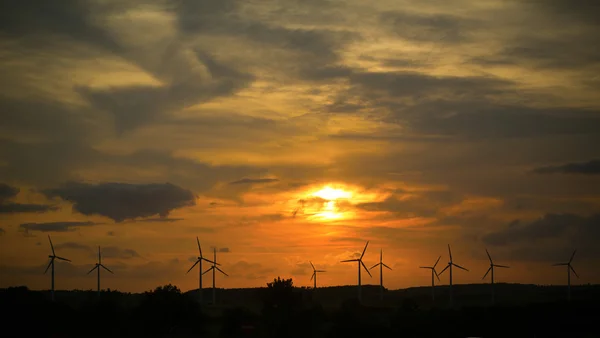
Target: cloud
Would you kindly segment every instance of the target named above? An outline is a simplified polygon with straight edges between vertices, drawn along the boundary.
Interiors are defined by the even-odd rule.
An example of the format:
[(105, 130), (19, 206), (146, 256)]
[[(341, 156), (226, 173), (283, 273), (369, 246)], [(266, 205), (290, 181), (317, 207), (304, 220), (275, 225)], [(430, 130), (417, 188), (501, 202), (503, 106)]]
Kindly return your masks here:
[(148, 218), (150, 219), (146, 219), (136, 220), (136, 222), (170, 222), (168, 223), (184, 220), (183, 218)]
[(26, 233), (30, 231), (53, 232), (62, 232), (73, 231), (77, 228), (82, 227), (98, 225), (103, 223), (98, 223), (89, 221), (85, 222), (81, 221), (66, 221), (64, 222), (58, 222), (36, 223), (24, 223), (19, 226), (20, 230)]
[(0, 182), (0, 214), (5, 213), (40, 213), (59, 210), (59, 208), (51, 205), (31, 204), (12, 203), (7, 201), (17, 196), (20, 190), (20, 189), (8, 185)]
[(0, 236), (3, 236), (6, 232), (3, 228), (0, 228)]
[(190, 191), (169, 183), (161, 184), (143, 184), (109, 183), (92, 184), (69, 182), (58, 188), (42, 190), (47, 197), (59, 197), (67, 201), (72, 202), (74, 211), (87, 215), (101, 215), (109, 218), (118, 223), (128, 219), (134, 219), (138, 217), (148, 217), (156, 215), (166, 218), (171, 210), (195, 205), (195, 195)]
[(231, 252), (229, 248), (227, 247), (223, 247), (225, 248), (220, 248), (219, 247), (218, 252), (223, 253), (229, 253)]
[(483, 22), (469, 18), (443, 14), (430, 14), (414, 13), (394, 11), (381, 14), (381, 20), (387, 26), (398, 36), (405, 39), (420, 42), (437, 42), (455, 44), (469, 41), (469, 33), (475, 29), (483, 27)]
[(116, 236), (116, 233), (113, 231), (108, 231), (107, 234), (107, 236)]
[(89, 253), (93, 253), (93, 249), (90, 246), (73, 242), (66, 242), (64, 243), (60, 243), (54, 246), (57, 249), (70, 249), (84, 251)]
[(105, 247), (101, 247), (101, 251), (102, 257), (111, 258), (129, 259), (133, 258), (137, 258), (141, 257), (139, 253), (136, 251), (132, 249), (123, 249), (119, 247), (115, 246), (107, 246)]
[(235, 278), (241, 278), (254, 280), (257, 279), (264, 279), (271, 273), (275, 271), (275, 269), (266, 267), (259, 263), (250, 263), (244, 260), (231, 264), (228, 268), (228, 274)]
[(246, 178), (239, 180), (228, 183), (232, 185), (243, 184), (252, 184), (267, 183), (280, 181), (277, 179), (266, 178), (262, 179), (255, 179)]
[(568, 174), (598, 175), (600, 174), (600, 160), (591, 160), (591, 161), (580, 163), (568, 163), (563, 165), (553, 166), (549, 166), (536, 168), (532, 171), (538, 174), (553, 174), (557, 173)]
[[(556, 257), (557, 252), (578, 248), (586, 254), (586, 258), (593, 258), (595, 254), (600, 253), (596, 242), (600, 235), (600, 229), (597, 225), (600, 221), (600, 213), (587, 216), (565, 213), (561, 214), (553, 213), (548, 213), (539, 218), (527, 223), (516, 220), (504, 228), (486, 234), (481, 238), (485, 244), (491, 245), (501, 248), (509, 248), (515, 251), (514, 255), (518, 252), (522, 255), (521, 259), (531, 258)], [(534, 250), (540, 250), (543, 254), (534, 254)]]

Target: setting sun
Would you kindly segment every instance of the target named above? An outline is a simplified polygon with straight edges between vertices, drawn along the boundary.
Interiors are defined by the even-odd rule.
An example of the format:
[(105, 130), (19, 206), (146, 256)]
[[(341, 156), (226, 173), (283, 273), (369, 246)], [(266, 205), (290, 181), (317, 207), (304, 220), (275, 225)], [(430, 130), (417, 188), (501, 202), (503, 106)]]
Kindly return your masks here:
[(337, 199), (347, 199), (351, 197), (352, 197), (352, 193), (339, 189), (334, 189), (329, 186), (326, 187), (314, 193), (313, 192), (313, 196), (319, 197), (329, 201), (333, 201)]

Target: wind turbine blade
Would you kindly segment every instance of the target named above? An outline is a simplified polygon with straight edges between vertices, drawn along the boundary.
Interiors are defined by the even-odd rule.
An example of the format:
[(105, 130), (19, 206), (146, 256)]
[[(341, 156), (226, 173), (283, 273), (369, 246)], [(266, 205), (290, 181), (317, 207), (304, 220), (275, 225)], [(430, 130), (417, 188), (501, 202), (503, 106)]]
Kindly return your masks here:
[(495, 267), (506, 268), (511, 268), (508, 266), (502, 265), (498, 265), (494, 264)]
[(199, 262), (201, 260), (196, 260), (196, 261), (186, 273), (186, 274), (190, 272)]
[(322, 272), (326, 272), (326, 270), (317, 270), (315, 271), (321, 273)]
[(200, 243), (198, 237), (197, 238), (197, 245), (199, 250), (199, 254), (200, 256), (198, 257), (203, 257)]
[(218, 267), (215, 268), (226, 276), (228, 276), (228, 274), (226, 273)]
[(57, 259), (65, 261), (71, 262), (71, 260), (61, 257), (57, 256), (55, 256), (56, 258)]
[(350, 260), (343, 260), (339, 262), (352, 262), (359, 261), (359, 259), (352, 259)]
[(482, 278), (483, 281), (485, 278), (492, 269), (492, 266), (490, 266)]
[(313, 272), (313, 274), (311, 276), (310, 281), (312, 281), (316, 273), (317, 272)]
[(369, 241), (367, 241), (367, 242), (362, 253), (360, 257), (361, 260), (365, 254), (367, 248), (369, 243)]
[(570, 259), (569, 262), (570, 264), (572, 262), (575, 255), (577, 251), (578, 250), (574, 250)]
[(434, 269), (436, 267), (441, 258), (441, 256), (439, 256), (436, 262), (433, 267)]
[(452, 264), (457, 267), (466, 271), (470, 271), (469, 270), (463, 267), (453, 263)]
[(569, 264), (567, 263), (557, 263), (555, 264), (551, 265), (553, 266), (564, 266)]
[(100, 265), (101, 261), (101, 255), (100, 246), (98, 246), (98, 262)]
[(50, 243), (53, 256), (55, 256), (55, 252), (52, 241), (51, 240), (50, 235), (48, 235), (48, 238)]
[(207, 270), (202, 273), (202, 275), (203, 275), (210, 271), (215, 267), (213, 266), (211, 266), (211, 267), (207, 269)]
[(491, 257), (487, 249), (487, 247), (485, 250), (491, 264), (493, 264), (492, 258)]
[(310, 264), (314, 271), (315, 270), (316, 270), (312, 262), (309, 261)]
[(450, 246), (448, 243), (448, 248), (450, 261), (452, 261), (452, 256)]
[(382, 263), (378, 263), (376, 264), (370, 268), (369, 269), (369, 270), (374, 268), (380, 265)]
[(440, 275), (444, 273), (448, 268), (450, 265), (449, 263), (447, 266), (446, 264), (446, 267), (438, 274)]
[(108, 268), (105, 266), (101, 264), (100, 265), (100, 266), (112, 274), (114, 274), (114, 272), (113, 272)]
[(55, 258), (51, 258), (51, 259), (45, 271), (44, 270), (44, 274), (46, 273), (52, 264), (54, 259)]
[(86, 274), (89, 274), (97, 268), (98, 268), (98, 265), (96, 265)]
[(434, 267), (433, 269), (432, 269), (435, 274), (435, 275), (437, 278), (439, 282), (440, 280), (439, 276), (436, 270), (435, 269)]
[(380, 249), (380, 262), (382, 262), (382, 249)]
[(370, 272), (369, 269), (366, 268), (365, 264), (361, 261), (359, 261), (362, 266), (366, 271), (369, 275), (371, 278), (372, 276)]
[(392, 270), (392, 268), (391, 268), (384, 263), (382, 263), (382, 265), (390, 270)]
[(430, 267), (421, 266), (418, 268), (427, 269), (432, 269), (434, 268)]
[(570, 265), (569, 266), (569, 267), (573, 273), (574, 273), (577, 278), (579, 278), (579, 277), (574, 268)]
[(221, 265), (221, 264), (205, 258), (204, 257), (200, 257), (200, 259), (210, 263), (213, 264), (217, 265)]

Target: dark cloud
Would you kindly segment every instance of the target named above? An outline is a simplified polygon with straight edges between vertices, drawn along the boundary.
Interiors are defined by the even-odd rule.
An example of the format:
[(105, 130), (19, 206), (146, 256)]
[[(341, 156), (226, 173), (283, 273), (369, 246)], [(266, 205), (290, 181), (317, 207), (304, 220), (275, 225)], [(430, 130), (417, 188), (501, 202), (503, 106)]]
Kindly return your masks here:
[(430, 217), (436, 215), (439, 209), (459, 202), (463, 199), (460, 194), (450, 191), (422, 191), (418, 192), (398, 191), (384, 200), (379, 202), (369, 202), (357, 204), (356, 207), (365, 211), (382, 212), (389, 212), (398, 217)]
[(478, 21), (471, 18), (463, 18), (456, 16), (441, 14), (425, 14), (402, 12), (386, 12), (381, 15), (381, 19), (384, 24), (390, 27), (395, 34), (400, 37), (409, 40), (420, 42), (441, 42), (455, 44), (468, 41), (470, 33), (475, 29), (484, 27), (484, 22)]
[(33, 204), (12, 203), (7, 201), (17, 196), (20, 190), (18, 188), (10, 186), (6, 184), (0, 183), (0, 214), (5, 213), (40, 213), (59, 210), (58, 207), (49, 205)]
[(0, 236), (4, 235), (6, 232), (3, 228), (0, 228)]
[(60, 232), (73, 231), (77, 228), (81, 227), (97, 225), (102, 224), (89, 221), (88, 222), (74, 221), (69, 221), (65, 222), (59, 222), (37, 223), (24, 223), (19, 226), (20, 230), (27, 233), (30, 231), (53, 232)]
[(195, 195), (190, 191), (169, 183), (161, 184), (142, 184), (110, 183), (90, 184), (84, 183), (68, 182), (60, 187), (41, 191), (48, 197), (58, 197), (73, 203), (73, 210), (85, 215), (101, 215), (118, 222), (139, 217), (148, 217), (156, 215), (166, 218), (171, 210), (195, 205)]
[(227, 247), (223, 247), (225, 248), (220, 248), (219, 247), (218, 252), (225, 253), (229, 253), (231, 252), (229, 248)]
[(120, 134), (124, 132), (165, 118), (168, 112), (181, 109), (222, 96), (229, 96), (250, 83), (254, 79), (251, 75), (240, 72), (219, 62), (207, 53), (198, 52), (198, 60), (204, 63), (211, 75), (211, 82), (201, 77), (192, 75), (188, 78), (179, 82), (163, 87), (145, 87), (141, 86), (122, 88), (115, 88), (100, 90), (81, 87), (77, 89), (97, 109), (111, 113), (114, 118), (116, 131)]
[(95, 46), (100, 46), (110, 51), (117, 52), (119, 48), (106, 32), (91, 24), (91, 17), (94, 13), (88, 3), (77, 0), (67, 0), (56, 3), (38, 2), (34, 0), (26, 0), (17, 2), (3, 2), (0, 6), (0, 32), (15, 38), (32, 38), (39, 43), (48, 43), (52, 40), (42, 38), (50, 34), (57, 35)]
[(246, 178), (239, 180), (228, 183), (232, 185), (243, 184), (251, 184), (268, 183), (280, 181), (277, 179), (268, 178), (260, 179), (255, 179)]
[(168, 222), (170, 223), (180, 221), (185, 219), (181, 218), (150, 218), (148, 219), (143, 219), (135, 221), (137, 222)]
[(591, 161), (579, 163), (568, 163), (563, 165), (553, 166), (548, 166), (536, 168), (532, 171), (535, 173), (542, 174), (553, 174), (557, 173), (562, 174), (571, 174), (594, 175), (600, 175), (600, 160), (591, 160)]
[(108, 231), (107, 234), (107, 236), (116, 236), (116, 233), (113, 231)]
[(251, 263), (242, 260), (232, 264), (228, 268), (228, 274), (234, 278), (257, 279), (265, 279), (271, 273), (275, 271), (273, 268), (266, 267), (259, 263)]
[(559, 239), (573, 246), (598, 246), (598, 240), (600, 237), (600, 227), (596, 226), (600, 223), (600, 214), (596, 214), (589, 216), (582, 216), (574, 214), (557, 214), (549, 213), (530, 223), (512, 222), (504, 229), (489, 233), (483, 236), (482, 239), (486, 244), (498, 246), (502, 246), (531, 243), (532, 247), (536, 242), (543, 241), (547, 239)]
[(53, 246), (57, 249), (69, 249), (78, 250), (90, 253), (94, 252), (93, 251), (93, 250), (90, 246), (74, 242), (67, 242), (63, 243), (60, 243)]
[(111, 258), (128, 259), (141, 257), (139, 253), (136, 251), (132, 249), (123, 249), (119, 247), (115, 246), (107, 246), (105, 247), (101, 247), (101, 251), (102, 257)]

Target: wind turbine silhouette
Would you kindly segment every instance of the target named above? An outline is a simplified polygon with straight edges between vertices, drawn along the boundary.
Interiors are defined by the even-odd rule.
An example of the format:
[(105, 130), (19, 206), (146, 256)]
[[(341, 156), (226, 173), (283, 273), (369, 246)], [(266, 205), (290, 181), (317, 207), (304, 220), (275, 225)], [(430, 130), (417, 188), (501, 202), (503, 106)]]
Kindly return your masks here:
[(199, 275), (199, 295), (200, 303), (204, 302), (203, 301), (203, 287), (202, 278), (203, 274), (202, 269), (202, 262), (203, 260), (207, 262), (215, 264), (214, 263), (214, 262), (203, 257), (203, 256), (200, 243), (198, 237), (197, 238), (197, 244), (199, 252), (199, 256), (198, 256), (196, 261), (186, 273), (186, 274), (190, 272), (196, 265), (198, 265)]
[(64, 261), (71, 262), (71, 260), (62, 257), (56, 256), (52, 241), (51, 240), (50, 236), (48, 234), (48, 237), (50, 244), (52, 252), (52, 255), (49, 255), (50, 261), (45, 271), (44, 270), (44, 274), (47, 272), (50, 267), (52, 267), (51, 272), (51, 300), (54, 301), (55, 297), (55, 267), (54, 265), (55, 259), (63, 260)]
[(494, 264), (492, 259), (486, 247), (486, 253), (488, 257), (490, 262), (490, 266), (487, 271), (482, 278), (482, 281), (491, 271), (491, 301), (493, 305), (495, 303), (494, 276), (494, 269), (495, 267), (504, 268), (509, 268), (509, 266), (501, 265)]
[(385, 267), (389, 269), (389, 270), (393, 270), (391, 268), (384, 263), (383, 264), (382, 257), (382, 249), (380, 249), (380, 262), (371, 267), (370, 269), (372, 269), (378, 266), (380, 267), (380, 299), (383, 300), (384, 289), (383, 286), (383, 267)]
[(432, 267), (422, 266), (419, 268), (426, 269), (430, 269), (431, 271), (431, 275), (432, 295), (432, 302), (435, 302), (435, 282), (434, 277), (437, 277), (438, 281), (440, 281), (439, 275), (435, 269), (441, 258), (441, 256), (439, 256), (437, 260), (433, 266)]
[(439, 273), (439, 275), (443, 274), (448, 268), (449, 270), (449, 282), (450, 290), (449, 288), (450, 294), (450, 307), (454, 306), (453, 305), (453, 266), (461, 269), (466, 271), (470, 271), (469, 270), (465, 268), (454, 263), (452, 257), (450, 246), (448, 243), (449, 259), (449, 261), (445, 268)]
[(212, 270), (212, 279), (213, 303), (211, 304), (215, 305), (216, 303), (216, 293), (215, 274), (216, 276), (215, 270), (217, 270), (226, 276), (230, 276), (227, 274), (216, 265), (220, 265), (217, 261), (216, 251), (216, 247), (214, 248), (214, 258), (212, 262), (213, 264), (210, 268), (203, 272), (202, 274), (204, 274)]
[(571, 271), (574, 273), (577, 278), (579, 278), (578, 274), (576, 272), (572, 266), (571, 264), (577, 251), (578, 250), (574, 250), (570, 259), (567, 263), (561, 263), (553, 264), (553, 266), (567, 266), (567, 274), (568, 286), (567, 295), (569, 302), (571, 299)]
[(309, 261), (313, 269), (313, 273), (311, 277), (311, 280), (315, 279), (314, 280), (314, 289), (318, 288), (317, 287), (317, 273), (323, 272), (327, 272), (324, 270), (316, 270), (316, 269), (312, 262)]
[(369, 241), (367, 241), (363, 251), (360, 257), (361, 258), (356, 259), (344, 260), (340, 262), (357, 262), (358, 264), (358, 298), (359, 302), (360, 302), (362, 298), (361, 289), (361, 265), (366, 271), (371, 278), (372, 276), (369, 270), (370, 269), (367, 269), (362, 260), (363, 256), (364, 256), (369, 243)]
[(96, 269), (97, 269), (97, 288), (98, 296), (100, 296), (101, 289), (100, 284), (100, 268), (103, 268), (112, 274), (114, 274), (112, 271), (102, 264), (101, 259), (101, 255), (100, 246), (98, 246), (98, 261), (95, 265), (87, 274), (89, 274)]

